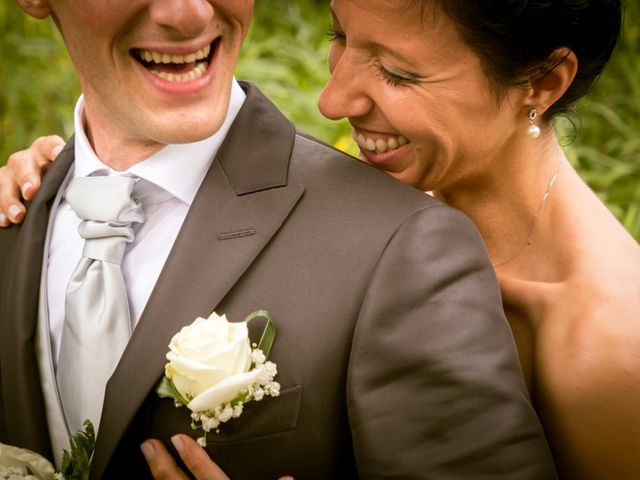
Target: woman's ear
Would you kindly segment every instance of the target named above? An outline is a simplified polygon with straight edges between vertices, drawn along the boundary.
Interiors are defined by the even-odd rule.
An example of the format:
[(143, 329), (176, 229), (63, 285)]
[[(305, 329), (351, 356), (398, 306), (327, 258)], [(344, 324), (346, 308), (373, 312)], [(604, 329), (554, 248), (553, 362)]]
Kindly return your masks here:
[(550, 71), (537, 80), (533, 80), (527, 100), (527, 104), (536, 107), (541, 115), (552, 105), (561, 98), (574, 80), (578, 67), (578, 60), (574, 52), (567, 48), (558, 48), (550, 55), (548, 64)]
[(51, 14), (51, 8), (47, 0), (15, 0), (18, 5), (28, 14), (34, 17), (39, 19), (43, 19), (47, 17)]

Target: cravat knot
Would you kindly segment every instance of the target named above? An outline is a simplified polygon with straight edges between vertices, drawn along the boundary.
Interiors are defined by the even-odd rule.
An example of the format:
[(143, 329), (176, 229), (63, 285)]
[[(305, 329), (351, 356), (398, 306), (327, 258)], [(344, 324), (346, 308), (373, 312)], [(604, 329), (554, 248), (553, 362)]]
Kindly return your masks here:
[(134, 240), (134, 228), (132, 224), (144, 222), (144, 213), (141, 206), (132, 199), (132, 192), (137, 180), (132, 178), (119, 176), (99, 176), (97, 177), (81, 177), (74, 179), (67, 194), (67, 200), (74, 211), (82, 221), (78, 229), (79, 233), (85, 240), (83, 256), (91, 259), (120, 264), (127, 244)]

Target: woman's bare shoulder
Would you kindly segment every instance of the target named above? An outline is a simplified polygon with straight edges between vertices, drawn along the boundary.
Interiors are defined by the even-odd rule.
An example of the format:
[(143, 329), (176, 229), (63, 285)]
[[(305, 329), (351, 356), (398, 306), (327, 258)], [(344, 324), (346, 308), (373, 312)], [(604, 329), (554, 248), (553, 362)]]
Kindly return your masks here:
[(519, 329), (513, 333), (527, 329), (534, 351), (531, 358), (535, 369), (549, 388), (568, 396), (585, 394), (607, 384), (622, 392), (632, 387), (640, 396), (640, 247), (632, 240), (619, 242), (606, 249), (599, 247), (597, 238), (594, 243), (584, 248), (574, 244), (573, 257), (566, 260), (573, 266), (563, 277), (555, 281), (536, 281), (504, 275), (498, 275), (509, 320)]
[(575, 264), (576, 268), (544, 298), (544, 331), (547, 335), (546, 340), (557, 344), (566, 357), (566, 363), (574, 368), (584, 370), (585, 378), (599, 374), (613, 374), (608, 370), (618, 371), (631, 369), (640, 372), (640, 247), (635, 243), (621, 242), (605, 251), (592, 251), (590, 255), (586, 254)]
[(506, 310), (516, 336), (525, 334), (517, 343), (527, 345), (529, 350), (524, 367), (530, 372), (531, 393), (556, 457), (562, 477), (588, 479), (614, 478), (619, 479), (639, 479), (640, 459), (636, 454), (640, 449), (640, 245), (607, 213), (600, 215), (575, 215), (569, 228), (561, 229), (547, 251), (553, 274), (546, 277), (530, 278), (533, 268), (498, 274)]
[(565, 289), (566, 295), (564, 306), (545, 320), (545, 328), (539, 338), (538, 361), (536, 376), (537, 397), (551, 441), (563, 451), (562, 471), (570, 474), (570, 478), (598, 479), (602, 478), (635, 479), (640, 471), (640, 458), (636, 455), (640, 448), (640, 317), (639, 292), (634, 298), (624, 292), (605, 289), (591, 290), (587, 288), (576, 294), (580, 284), (568, 284)]
[(544, 315), (537, 330), (536, 347), (535, 396), (544, 418), (543, 422), (552, 442), (560, 449), (565, 460), (561, 470), (571, 478), (612, 478), (627, 479), (636, 478), (640, 470), (640, 460), (635, 453), (640, 450), (640, 259), (632, 256), (627, 264), (607, 267), (595, 262), (592, 269), (577, 272), (553, 289), (548, 289), (545, 298)]

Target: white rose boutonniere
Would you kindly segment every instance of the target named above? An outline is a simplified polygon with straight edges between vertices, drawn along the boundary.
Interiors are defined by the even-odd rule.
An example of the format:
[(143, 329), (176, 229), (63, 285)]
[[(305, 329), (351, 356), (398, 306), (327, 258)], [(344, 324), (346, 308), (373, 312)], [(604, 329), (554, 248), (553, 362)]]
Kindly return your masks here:
[[(225, 316), (218, 316), (214, 311), (208, 319), (198, 318), (190, 325), (184, 327), (170, 341), (165, 374), (157, 389), (157, 393), (162, 397), (172, 398), (177, 406), (186, 406), (191, 412), (193, 429), (202, 428), (205, 433), (197, 442), (206, 447), (206, 434), (212, 430), (217, 431), (220, 424), (241, 416), (243, 404), (252, 400), (259, 401), (265, 396), (279, 396), (280, 385), (273, 380), (277, 373), (276, 364), (267, 360), (275, 337), (275, 328), (267, 311), (256, 311), (249, 315), (244, 322), (236, 323), (228, 322)], [(258, 316), (268, 320), (258, 346), (250, 344), (247, 323)]]

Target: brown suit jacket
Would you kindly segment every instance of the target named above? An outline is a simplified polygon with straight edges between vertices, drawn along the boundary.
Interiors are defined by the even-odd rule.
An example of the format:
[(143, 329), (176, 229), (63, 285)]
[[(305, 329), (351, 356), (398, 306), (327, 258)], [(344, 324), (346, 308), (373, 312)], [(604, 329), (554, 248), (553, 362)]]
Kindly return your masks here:
[[(255, 87), (245, 84), (247, 99), (201, 187), (135, 331), (107, 389), (92, 470), (92, 478), (144, 478), (150, 475), (138, 447), (144, 439), (155, 436), (170, 447), (170, 435), (191, 432), (188, 412), (155, 395), (154, 388), (162, 374), (169, 340), (181, 327), (213, 310), (239, 321), (254, 309), (269, 309), (278, 331), (271, 358), (278, 366), (282, 396), (248, 404), (242, 416), (225, 424), (218, 435), (211, 435), (207, 451), (233, 479), (272, 479), (288, 473), (298, 479), (363, 478), (466, 478), (544, 479), (556, 477), (544, 437), (527, 396), (509, 328), (503, 314), (496, 280), (479, 235), (466, 216), (317, 141), (300, 134)], [(75, 155), (70, 141), (51, 168), (24, 224), (0, 231), (0, 440), (51, 456), (34, 345), (42, 254), (50, 204)]]

